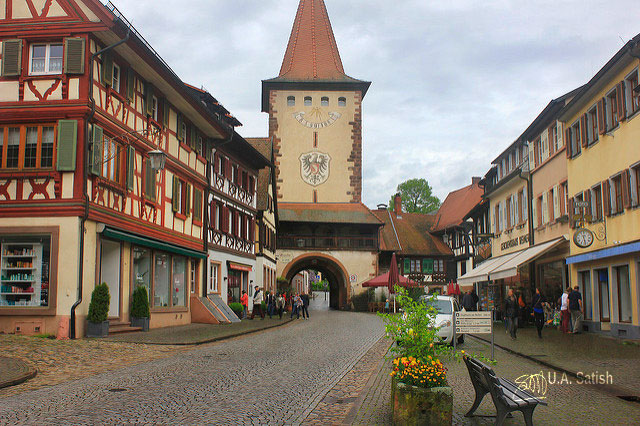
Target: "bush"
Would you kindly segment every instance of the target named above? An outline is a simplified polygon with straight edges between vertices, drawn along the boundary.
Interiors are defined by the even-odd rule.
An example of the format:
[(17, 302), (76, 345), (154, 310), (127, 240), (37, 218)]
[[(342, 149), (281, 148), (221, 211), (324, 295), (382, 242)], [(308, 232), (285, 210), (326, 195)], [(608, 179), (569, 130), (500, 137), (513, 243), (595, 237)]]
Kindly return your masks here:
[(351, 298), (355, 311), (362, 312), (368, 312), (368, 304), (370, 300), (373, 300), (372, 297), (375, 297), (375, 291), (372, 287), (366, 291), (358, 294), (354, 294)]
[(107, 320), (108, 316), (110, 301), (110, 297), (108, 285), (105, 282), (96, 286), (92, 293), (88, 315), (88, 320), (93, 323), (100, 323)]
[(229, 306), (236, 315), (238, 318), (242, 318), (242, 316), (244, 309), (242, 304), (240, 303), (230, 303)]
[(135, 289), (132, 296), (131, 317), (140, 318), (149, 318), (150, 316), (148, 294), (148, 290), (146, 286), (140, 286)]

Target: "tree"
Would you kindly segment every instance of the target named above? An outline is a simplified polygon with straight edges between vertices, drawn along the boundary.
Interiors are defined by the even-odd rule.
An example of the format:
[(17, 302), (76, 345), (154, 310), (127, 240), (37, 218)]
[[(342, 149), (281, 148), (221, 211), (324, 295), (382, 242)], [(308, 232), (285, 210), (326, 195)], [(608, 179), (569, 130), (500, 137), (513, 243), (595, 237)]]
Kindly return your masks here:
[[(410, 213), (430, 213), (436, 211), (440, 206), (440, 201), (436, 196), (432, 195), (432, 189), (426, 179), (411, 179), (402, 183), (397, 186), (397, 193), (401, 194), (403, 211)], [(394, 210), (394, 196), (392, 196), (389, 205), (389, 210)]]

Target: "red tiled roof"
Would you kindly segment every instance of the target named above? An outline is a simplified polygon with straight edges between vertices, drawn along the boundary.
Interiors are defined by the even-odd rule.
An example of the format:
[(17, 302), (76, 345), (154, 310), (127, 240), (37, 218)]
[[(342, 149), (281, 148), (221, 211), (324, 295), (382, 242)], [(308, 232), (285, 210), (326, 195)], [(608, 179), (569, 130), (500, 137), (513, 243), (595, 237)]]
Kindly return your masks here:
[(296, 80), (341, 80), (348, 78), (345, 74), (327, 11), (323, 0), (301, 0), (298, 9), (289, 41), (280, 72), (279, 77)]
[(436, 216), (430, 214), (410, 213), (404, 213), (398, 218), (394, 213), (387, 210), (375, 210), (371, 212), (380, 220), (385, 224), (381, 231), (380, 247), (382, 251), (394, 251), (399, 254), (412, 255), (453, 255), (451, 249), (441, 240), (430, 233), (430, 229), (433, 225)]
[(447, 197), (440, 207), (435, 216), (435, 220), (432, 232), (442, 231), (450, 227), (457, 226), (463, 223), (464, 218), (476, 205), (482, 201), (483, 190), (477, 182), (465, 187), (449, 193)]
[(358, 203), (290, 203), (278, 202), (278, 211), (280, 221), (299, 222), (333, 223), (364, 224), (381, 225), (380, 221), (364, 204)]

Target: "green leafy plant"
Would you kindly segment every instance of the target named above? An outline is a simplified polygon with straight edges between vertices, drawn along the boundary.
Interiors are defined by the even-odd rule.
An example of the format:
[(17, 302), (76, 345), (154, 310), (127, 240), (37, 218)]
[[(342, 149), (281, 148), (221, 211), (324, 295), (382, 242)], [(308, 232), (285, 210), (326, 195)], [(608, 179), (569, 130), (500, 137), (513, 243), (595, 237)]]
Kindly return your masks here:
[(231, 308), (238, 318), (242, 318), (242, 316), (244, 309), (242, 304), (238, 303), (230, 303), (229, 306), (230, 310)]
[(267, 306), (266, 302), (262, 301), (261, 304), (262, 312), (266, 312)]
[(406, 384), (425, 388), (429, 388), (447, 386), (447, 370), (441, 361), (433, 359), (429, 357), (424, 361), (411, 357), (403, 357), (394, 359), (393, 364), (393, 370), (390, 375), (400, 381)]
[(148, 290), (146, 286), (140, 286), (135, 289), (132, 296), (131, 316), (137, 318), (150, 318), (149, 303), (148, 294)]
[(290, 294), (292, 290), (290, 283), (286, 278), (282, 277), (278, 277), (276, 281), (277, 281), (277, 285), (278, 293), (281, 294), (283, 293)]
[(95, 323), (100, 323), (107, 320), (108, 316), (110, 301), (110, 297), (108, 285), (105, 282), (96, 286), (92, 293), (88, 314), (88, 321)]
[(372, 287), (366, 291), (361, 293), (352, 295), (351, 300), (353, 304), (355, 311), (360, 312), (368, 312), (368, 305), (369, 301), (375, 300), (375, 291)]

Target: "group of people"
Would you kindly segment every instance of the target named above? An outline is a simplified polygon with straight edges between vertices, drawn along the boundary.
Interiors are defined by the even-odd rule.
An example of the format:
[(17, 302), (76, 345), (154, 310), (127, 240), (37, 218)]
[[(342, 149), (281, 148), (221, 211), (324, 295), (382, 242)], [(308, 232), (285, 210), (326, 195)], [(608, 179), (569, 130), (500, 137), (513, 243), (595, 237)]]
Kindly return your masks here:
[[(561, 318), (560, 328), (564, 334), (568, 332), (576, 333), (580, 333), (583, 315), (582, 297), (577, 285), (574, 288), (568, 287), (557, 302), (560, 307)], [(518, 319), (524, 304), (522, 297), (516, 298), (513, 289), (509, 289), (507, 297), (505, 301), (505, 317), (507, 331), (513, 341), (517, 338)], [(551, 315), (552, 309), (545, 297), (537, 287), (531, 303), (534, 321), (537, 331), (538, 337), (542, 339), (542, 331), (546, 322), (546, 317)]]
[[(253, 303), (253, 309), (249, 318), (253, 320), (255, 315), (259, 314), (261, 319), (265, 320), (265, 313), (262, 308), (262, 302), (264, 301), (266, 305), (266, 314), (270, 319), (277, 314), (281, 320), (287, 306), (287, 297), (286, 293), (277, 294), (273, 293), (267, 293), (266, 298), (263, 294), (262, 290), (256, 285), (252, 299)], [(294, 294), (290, 299), (291, 305), (291, 319), (295, 314), (299, 320), (301, 313), (304, 320), (309, 318), (309, 313), (308, 309), (310, 301), (308, 293)], [(248, 304), (249, 296), (244, 289), (240, 298), (240, 302), (243, 307), (243, 318), (248, 318)]]

